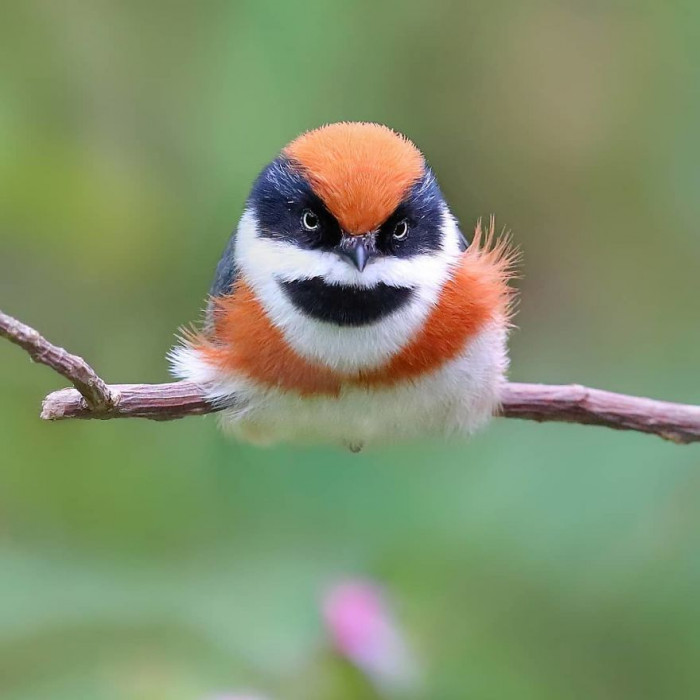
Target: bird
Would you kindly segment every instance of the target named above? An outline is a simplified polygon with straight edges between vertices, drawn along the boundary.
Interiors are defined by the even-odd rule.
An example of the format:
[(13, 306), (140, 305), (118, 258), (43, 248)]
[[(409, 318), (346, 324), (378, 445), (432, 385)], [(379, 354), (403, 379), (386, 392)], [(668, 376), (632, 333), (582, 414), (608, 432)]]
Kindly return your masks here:
[(169, 356), (172, 374), (195, 384), (220, 412), (222, 426), (239, 440), (262, 446), (283, 443), (338, 445), (357, 452), (364, 447), (428, 438), (467, 437), (487, 424), (497, 408), (508, 365), (507, 338), (511, 323), (514, 292), (510, 283), (516, 254), (508, 236), (495, 237), (493, 216), (486, 227), (477, 222), (471, 242), (463, 235), (422, 152), (408, 138), (386, 126), (369, 122), (338, 122), (312, 129), (295, 138), (262, 170), (253, 185), (239, 221), (216, 268), (201, 326), (184, 330)]

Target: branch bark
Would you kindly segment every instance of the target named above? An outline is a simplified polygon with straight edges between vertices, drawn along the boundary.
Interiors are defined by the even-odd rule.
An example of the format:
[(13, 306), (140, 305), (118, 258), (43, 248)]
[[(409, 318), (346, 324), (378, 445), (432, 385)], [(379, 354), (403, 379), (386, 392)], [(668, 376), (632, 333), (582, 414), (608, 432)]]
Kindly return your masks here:
[[(44, 399), (41, 418), (47, 420), (81, 419), (144, 418), (155, 420), (167, 420), (216, 412), (220, 408), (207, 402), (198, 386), (187, 382), (156, 384), (135, 384), (107, 385), (84, 360), (49, 342), (35, 330), (0, 312), (0, 334), (26, 350), (34, 360), (50, 367), (72, 382), (75, 389), (68, 388), (53, 392)], [(620, 430), (629, 430), (652, 434), (677, 443), (700, 442), (700, 406), (679, 404), (626, 395), (575, 385), (553, 385), (508, 383), (503, 386), (500, 416), (541, 422), (564, 422), (603, 426)]]

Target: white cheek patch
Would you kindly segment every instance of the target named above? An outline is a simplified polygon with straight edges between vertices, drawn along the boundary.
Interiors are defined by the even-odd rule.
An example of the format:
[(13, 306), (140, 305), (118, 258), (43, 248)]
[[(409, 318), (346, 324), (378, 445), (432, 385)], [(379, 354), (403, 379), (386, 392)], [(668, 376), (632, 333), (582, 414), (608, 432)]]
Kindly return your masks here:
[[(405, 259), (393, 258), (374, 260), (361, 273), (334, 253), (316, 250), (303, 250), (290, 243), (259, 236), (256, 219), (252, 211), (246, 211), (239, 224), (236, 243), (236, 259), (244, 278), (250, 285), (275, 326), (281, 330), (287, 342), (303, 357), (341, 371), (352, 371), (380, 366), (398, 352), (415, 336), (438, 299), (441, 291), (459, 257), (459, 235), (453, 218), (447, 211), (443, 228), (445, 235), (442, 250)], [(381, 282), (391, 286), (412, 288), (415, 292), (410, 302), (392, 314), (371, 325), (356, 327), (343, 327), (310, 318), (300, 312), (280, 289), (278, 281), (309, 279), (320, 276), (326, 283), (370, 288)]]
[(334, 253), (318, 250), (305, 250), (285, 241), (259, 236), (256, 219), (252, 211), (245, 211), (238, 226), (236, 245), (236, 256), (247, 277), (254, 276), (276, 277), (285, 281), (321, 277), (328, 283), (350, 285), (358, 287), (372, 287), (381, 282), (393, 286), (432, 286), (441, 287), (445, 280), (448, 267), (459, 253), (456, 225), (451, 217), (446, 218), (444, 228), (447, 234), (442, 250), (403, 259), (399, 258), (376, 259), (369, 262), (363, 273)]

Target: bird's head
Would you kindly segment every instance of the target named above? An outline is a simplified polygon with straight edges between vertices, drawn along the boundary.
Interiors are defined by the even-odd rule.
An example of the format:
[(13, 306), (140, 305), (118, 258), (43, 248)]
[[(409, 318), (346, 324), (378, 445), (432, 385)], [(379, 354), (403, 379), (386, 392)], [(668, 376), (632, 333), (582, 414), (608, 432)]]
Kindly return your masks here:
[[(339, 318), (323, 318), (326, 313), (337, 316), (348, 325), (362, 325), (408, 302), (426, 285), (433, 290), (443, 282), (449, 266), (466, 245), (421, 152), (405, 137), (378, 123), (342, 123), (329, 125), (307, 132), (290, 143), (262, 172), (253, 186), (239, 229), (236, 244), (237, 264), (248, 278), (268, 286), (272, 278), (297, 307), (322, 320), (335, 321)], [(350, 288), (365, 294), (342, 294)]]

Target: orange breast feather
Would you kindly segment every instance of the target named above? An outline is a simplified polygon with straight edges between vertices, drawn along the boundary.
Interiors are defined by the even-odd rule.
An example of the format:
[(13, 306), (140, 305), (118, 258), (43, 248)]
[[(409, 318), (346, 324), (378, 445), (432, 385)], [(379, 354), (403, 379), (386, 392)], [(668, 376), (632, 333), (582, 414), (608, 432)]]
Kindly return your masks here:
[(344, 386), (371, 387), (387, 387), (402, 381), (411, 380), (433, 371), (458, 356), (468, 341), (476, 335), (492, 320), (507, 325), (512, 293), (507, 283), (514, 256), (506, 240), (491, 246), (492, 235), (487, 236), (485, 245), (480, 245), (480, 232), (477, 228), (477, 237), (462, 257), (452, 277), (445, 285), (437, 303), (413, 341), (384, 365), (373, 370), (350, 374), (342, 374), (303, 358), (289, 346), (280, 330), (274, 326), (252, 291), (243, 281), (238, 283), (233, 294), (216, 300), (215, 327), (211, 337), (200, 335), (190, 338), (191, 344), (204, 355), (207, 360), (225, 372), (241, 374), (261, 385), (307, 396), (317, 395), (336, 396)]

